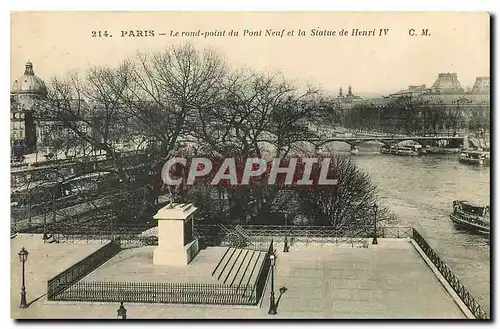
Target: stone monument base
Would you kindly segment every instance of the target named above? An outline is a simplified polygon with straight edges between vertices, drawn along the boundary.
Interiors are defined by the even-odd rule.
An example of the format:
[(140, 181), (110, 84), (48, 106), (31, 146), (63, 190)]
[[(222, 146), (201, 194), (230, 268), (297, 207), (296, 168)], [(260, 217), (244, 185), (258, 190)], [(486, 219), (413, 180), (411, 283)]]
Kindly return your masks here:
[(154, 250), (153, 255), (153, 265), (182, 266), (189, 264), (194, 257), (198, 254), (199, 250), (199, 244), (197, 238), (181, 248), (171, 249), (161, 248), (163, 247), (159, 246)]

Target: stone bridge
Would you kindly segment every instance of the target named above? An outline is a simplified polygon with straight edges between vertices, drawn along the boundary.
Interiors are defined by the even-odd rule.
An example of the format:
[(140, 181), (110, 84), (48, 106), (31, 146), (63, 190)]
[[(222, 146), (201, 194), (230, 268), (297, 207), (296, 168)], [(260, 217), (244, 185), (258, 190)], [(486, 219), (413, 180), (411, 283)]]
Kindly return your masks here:
[(353, 149), (360, 144), (365, 142), (376, 141), (386, 145), (390, 145), (405, 141), (414, 141), (420, 143), (418, 144), (426, 145), (434, 143), (445, 143), (452, 146), (458, 147), (463, 145), (465, 136), (404, 136), (400, 135), (390, 136), (389, 135), (383, 136), (356, 136), (348, 137), (344, 136), (323, 138), (319, 139), (312, 139), (306, 140), (318, 148), (330, 142), (344, 142), (350, 145), (351, 149)]

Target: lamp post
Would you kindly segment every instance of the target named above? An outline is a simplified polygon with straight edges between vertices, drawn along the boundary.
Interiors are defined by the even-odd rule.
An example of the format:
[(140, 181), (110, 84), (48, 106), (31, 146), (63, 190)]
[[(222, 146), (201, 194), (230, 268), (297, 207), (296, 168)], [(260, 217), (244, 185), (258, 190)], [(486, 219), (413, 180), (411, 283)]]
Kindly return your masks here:
[[(63, 179), (60, 177), (58, 177), (57, 182), (55, 189), (52, 194), (52, 225), (55, 225), (57, 220), (56, 211), (56, 198), (62, 191), (62, 185)], [(44, 240), (50, 237), (47, 234), (47, 228), (45, 228), (44, 231)]]
[(127, 311), (124, 306), (124, 301), (120, 302), (120, 306), (117, 311), (117, 318), (123, 320), (125, 320), (127, 316)]
[[(43, 234), (42, 239), (45, 240), (43, 241), (48, 240), (47, 225), (47, 215), (46, 211), (44, 211), (43, 218), (44, 222), (43, 227)], [(44, 210), (46, 209), (45, 207)]]
[(18, 255), (22, 265), (22, 278), (21, 295), (20, 308), (27, 308), (28, 306), (26, 300), (25, 278), (25, 263), (27, 260), (29, 252), (23, 247), (19, 253)]
[(288, 238), (287, 234), (288, 235), (287, 223), (288, 221), (288, 213), (286, 213), (285, 216), (285, 230), (284, 247), (283, 252), (289, 252)]
[(276, 257), (274, 252), (272, 252), (270, 256), (271, 272), (271, 288), (270, 305), (269, 309), (268, 314), (273, 315), (277, 314), (277, 307), (275, 299), (274, 284), (274, 269), (275, 265)]
[(373, 204), (372, 209), (373, 207), (374, 215), (374, 221), (373, 226), (374, 224), (373, 239), (372, 244), (378, 244), (377, 237), (377, 214), (378, 206), (375, 204)]
[(111, 242), (114, 242), (115, 238), (114, 233), (113, 222), (113, 218), (115, 213), (114, 208), (115, 208), (114, 205), (111, 205), (110, 218), (110, 228), (111, 238)]
[(280, 301), (283, 295), (288, 289), (285, 287), (281, 287), (279, 290), (280, 293), (278, 299), (275, 304), (276, 305), (276, 309), (278, 308)]
[(31, 228), (31, 189), (28, 189), (28, 227)]

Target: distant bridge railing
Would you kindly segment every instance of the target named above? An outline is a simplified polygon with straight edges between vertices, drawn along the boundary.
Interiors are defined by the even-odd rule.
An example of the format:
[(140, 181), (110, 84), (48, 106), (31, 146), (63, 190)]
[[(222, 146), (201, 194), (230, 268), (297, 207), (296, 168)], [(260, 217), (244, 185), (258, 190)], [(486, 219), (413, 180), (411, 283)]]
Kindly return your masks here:
[(322, 145), (331, 142), (356, 142), (379, 141), (383, 142), (385, 141), (389, 142), (391, 141), (396, 142), (400, 142), (409, 140), (420, 141), (431, 141), (448, 140), (463, 141), (464, 137), (462, 136), (361, 136), (345, 137), (330, 137), (318, 139), (311, 139), (306, 141), (313, 143), (317, 143), (318, 145)]

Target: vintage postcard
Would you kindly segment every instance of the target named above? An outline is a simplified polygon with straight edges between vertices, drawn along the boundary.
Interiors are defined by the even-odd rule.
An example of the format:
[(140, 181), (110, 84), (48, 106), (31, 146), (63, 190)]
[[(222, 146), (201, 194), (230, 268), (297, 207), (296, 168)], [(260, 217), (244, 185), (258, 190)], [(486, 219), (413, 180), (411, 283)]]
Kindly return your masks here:
[(11, 166), (11, 317), (17, 319), (490, 319), (490, 13), (481, 12), (14, 12), (11, 16), (10, 118)]

